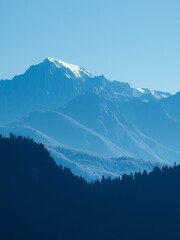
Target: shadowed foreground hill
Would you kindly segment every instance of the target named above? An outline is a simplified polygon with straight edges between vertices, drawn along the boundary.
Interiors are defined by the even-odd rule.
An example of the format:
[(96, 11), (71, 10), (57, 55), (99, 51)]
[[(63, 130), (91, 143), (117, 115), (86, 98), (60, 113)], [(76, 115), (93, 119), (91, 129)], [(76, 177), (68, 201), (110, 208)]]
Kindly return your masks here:
[(162, 171), (156, 167), (150, 174), (144, 173), (136, 173), (134, 177), (132, 176), (123, 175), (122, 179), (103, 179), (92, 184), (87, 184), (83, 179), (73, 176), (69, 170), (58, 167), (42, 144), (35, 143), (31, 140), (11, 135), (11, 138), (0, 138), (0, 235), (0, 239), (5, 240), (14, 239), (12, 240), (61, 239), (66, 240), (73, 239), (77, 240), (122, 239), (180, 239), (179, 222), (180, 224), (180, 167), (178, 166), (171, 168), (164, 167)]

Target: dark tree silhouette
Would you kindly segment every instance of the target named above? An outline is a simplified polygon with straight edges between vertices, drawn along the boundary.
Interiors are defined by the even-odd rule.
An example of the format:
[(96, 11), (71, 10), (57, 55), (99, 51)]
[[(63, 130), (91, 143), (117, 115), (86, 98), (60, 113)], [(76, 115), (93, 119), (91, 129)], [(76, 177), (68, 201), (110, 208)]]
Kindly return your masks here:
[(0, 239), (5, 240), (16, 239), (14, 240), (59, 239), (67, 240), (72, 239), (78, 240), (107, 239), (115, 240), (120, 239), (138, 239), (156, 239), (180, 239), (180, 233), (179, 229), (180, 219), (180, 166), (175, 165), (172, 167), (165, 166), (161, 169), (156, 166), (153, 171), (149, 173), (145, 171), (129, 175), (125, 174), (121, 177), (113, 179), (103, 177), (101, 181), (96, 181), (90, 184), (81, 178), (73, 175), (69, 169), (58, 166), (56, 164), (42, 144), (34, 143), (32, 139), (22, 137), (11, 134), (9, 138), (0, 136)]

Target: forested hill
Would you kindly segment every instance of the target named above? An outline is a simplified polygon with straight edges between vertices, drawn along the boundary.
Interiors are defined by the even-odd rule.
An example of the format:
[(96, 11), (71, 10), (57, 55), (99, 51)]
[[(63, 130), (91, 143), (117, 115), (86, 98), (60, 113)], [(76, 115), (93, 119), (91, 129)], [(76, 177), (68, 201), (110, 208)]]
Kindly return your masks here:
[(58, 167), (42, 144), (35, 143), (30, 139), (12, 136), (9, 138), (0, 137), (0, 239), (5, 240), (13, 239), (14, 240), (41, 240), (57, 239), (67, 240), (72, 239), (79, 240), (83, 239), (90, 240), (102, 240), (106, 239), (116, 240), (120, 239), (124, 240), (135, 239), (159, 239), (180, 239), (180, 233), (179, 229), (180, 219), (180, 166), (175, 166), (171, 168), (165, 167), (161, 170), (157, 167), (150, 173), (137, 173), (133, 176), (123, 175), (122, 179), (103, 179), (92, 184), (87, 184), (83, 179), (73, 176), (69, 170)]

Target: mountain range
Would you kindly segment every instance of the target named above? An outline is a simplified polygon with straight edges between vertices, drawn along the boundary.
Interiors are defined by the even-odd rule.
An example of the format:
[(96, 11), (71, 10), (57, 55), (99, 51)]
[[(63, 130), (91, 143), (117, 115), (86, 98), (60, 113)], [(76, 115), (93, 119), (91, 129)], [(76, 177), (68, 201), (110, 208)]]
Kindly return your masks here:
[(65, 166), (70, 167), (73, 173), (84, 177), (89, 180), (102, 177), (102, 175), (109, 176), (115, 176), (120, 175), (124, 172), (131, 172), (144, 169), (151, 170), (153, 166), (158, 165), (168, 164), (172, 165), (175, 161), (180, 163), (180, 104), (180, 93), (173, 95), (167, 92), (157, 91), (151, 89), (139, 88), (133, 88), (127, 83), (116, 81), (111, 81), (102, 76), (94, 76), (85, 69), (81, 67), (51, 58), (46, 58), (42, 63), (32, 66), (23, 74), (15, 77), (11, 80), (0, 80), (0, 131), (3, 135), (7, 135), (11, 132), (32, 137), (36, 141), (41, 142), (45, 145), (52, 155), (57, 163), (61, 163)]

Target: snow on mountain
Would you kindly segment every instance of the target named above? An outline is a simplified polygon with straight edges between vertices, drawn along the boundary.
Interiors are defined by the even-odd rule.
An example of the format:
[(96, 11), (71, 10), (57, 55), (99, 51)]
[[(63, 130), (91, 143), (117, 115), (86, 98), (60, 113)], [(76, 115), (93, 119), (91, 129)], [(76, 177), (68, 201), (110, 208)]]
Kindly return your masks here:
[(60, 62), (45, 59), (42, 63), (32, 66), (23, 74), (15, 77), (10, 81), (0, 81), (0, 124), (6, 123), (17, 119), (33, 111), (38, 110), (50, 110), (61, 106), (65, 106), (69, 101), (82, 92), (86, 90), (86, 81), (93, 79), (91, 75), (85, 70), (76, 66)]
[(136, 90), (140, 93), (140, 97), (142, 95), (151, 95), (155, 98), (160, 99), (167, 98), (171, 96), (171, 94), (167, 92), (157, 91), (152, 89), (142, 88), (136, 88)]
[[(67, 63), (61, 60), (55, 59), (51, 57), (48, 57), (47, 60), (55, 64), (56, 67), (60, 68), (64, 68), (69, 70), (76, 76), (74, 77), (81, 78), (83, 73), (83, 75), (86, 75), (90, 77), (93, 78), (93, 75), (88, 72), (88, 71), (83, 68), (80, 67), (76, 65)], [(70, 77), (68, 74), (67, 76), (70, 78)]]

